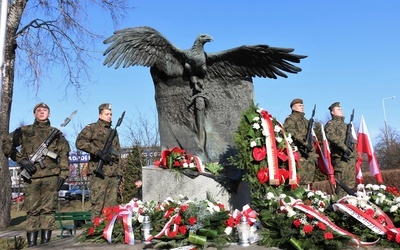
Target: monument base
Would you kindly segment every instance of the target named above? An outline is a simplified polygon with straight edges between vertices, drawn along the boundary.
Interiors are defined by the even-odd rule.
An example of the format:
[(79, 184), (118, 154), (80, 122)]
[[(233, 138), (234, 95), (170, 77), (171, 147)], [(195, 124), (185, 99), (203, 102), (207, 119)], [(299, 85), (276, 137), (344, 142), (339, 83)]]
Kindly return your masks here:
[[(220, 177), (218, 181), (211, 177), (199, 174), (198, 176), (192, 178), (179, 171), (164, 169), (152, 166), (147, 166), (142, 168), (142, 180), (143, 184), (142, 188), (143, 196), (143, 202), (156, 201), (162, 201), (169, 197), (175, 200), (178, 200), (180, 195), (188, 198), (191, 200), (203, 200), (207, 199), (207, 194), (216, 201), (223, 203), (226, 209), (231, 210), (237, 209), (242, 210), (243, 206), (250, 203), (250, 189), (246, 182), (238, 181), (233, 181), (227, 177), (222, 177), (227, 179), (221, 181), (221, 177)], [(230, 184), (229, 187), (220, 183), (226, 183)]]

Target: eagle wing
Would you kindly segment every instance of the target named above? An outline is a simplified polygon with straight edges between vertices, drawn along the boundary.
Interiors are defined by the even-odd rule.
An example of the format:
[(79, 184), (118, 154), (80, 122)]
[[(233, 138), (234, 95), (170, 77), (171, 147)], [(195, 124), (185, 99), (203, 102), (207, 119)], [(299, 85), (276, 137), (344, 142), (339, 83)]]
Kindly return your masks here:
[(216, 53), (207, 53), (207, 65), (208, 73), (211, 78), (219, 76), (228, 77), (266, 77), (275, 79), (279, 76), (287, 78), (287, 75), (283, 72), (294, 73), (298, 73), (302, 69), (292, 64), (293, 63), (299, 63), (301, 59), (305, 58), (308, 56), (293, 54), (294, 49), (290, 48), (283, 48), (271, 47), (267, 45), (260, 45), (248, 46), (244, 45), (239, 47), (238, 47)]
[(170, 42), (160, 33), (156, 30), (150, 27), (144, 26), (131, 28), (115, 31), (113, 35), (105, 40), (103, 44), (111, 44), (104, 53), (106, 57), (103, 64), (109, 67), (115, 64), (115, 68), (117, 68), (122, 64), (123, 68), (138, 65), (140, 66), (155, 67), (171, 76), (182, 75), (184, 70), (185, 52), (182, 50), (176, 47)]

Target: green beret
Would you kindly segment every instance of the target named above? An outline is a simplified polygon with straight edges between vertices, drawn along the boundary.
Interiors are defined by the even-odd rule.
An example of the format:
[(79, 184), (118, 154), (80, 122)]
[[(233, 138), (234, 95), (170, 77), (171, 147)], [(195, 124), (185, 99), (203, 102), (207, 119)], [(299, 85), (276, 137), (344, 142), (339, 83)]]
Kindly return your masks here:
[(340, 102), (336, 102), (334, 103), (331, 105), (330, 105), (328, 109), (331, 111), (332, 111), (334, 107), (340, 107)]
[(40, 107), (45, 108), (47, 108), (50, 112), (50, 109), (48, 105), (43, 102), (39, 103), (38, 104), (34, 106), (33, 113), (35, 113), (36, 109)]
[(98, 109), (99, 109), (99, 112), (101, 112), (101, 110), (106, 109), (111, 110), (111, 104), (109, 103), (104, 103), (100, 105)]
[(291, 101), (293, 102), (290, 103), (290, 107), (294, 106), (293, 105), (298, 103), (303, 104), (303, 100), (299, 98), (297, 98)]

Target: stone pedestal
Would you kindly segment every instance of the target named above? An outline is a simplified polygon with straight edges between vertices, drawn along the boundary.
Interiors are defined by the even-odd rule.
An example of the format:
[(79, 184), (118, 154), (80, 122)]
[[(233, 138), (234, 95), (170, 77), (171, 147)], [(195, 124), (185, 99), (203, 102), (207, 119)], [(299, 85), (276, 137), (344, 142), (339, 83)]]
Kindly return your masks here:
[(191, 178), (178, 171), (163, 169), (152, 166), (148, 166), (142, 168), (142, 178), (143, 184), (142, 188), (143, 194), (143, 201), (147, 202), (152, 200), (157, 201), (162, 201), (169, 197), (173, 198), (175, 200), (179, 199), (179, 195), (185, 196), (192, 200), (196, 199), (201, 200), (207, 199), (207, 193), (209, 193), (214, 200), (223, 203), (226, 209), (237, 209), (242, 210), (243, 205), (250, 204), (250, 193), (248, 185), (244, 182), (237, 183), (234, 191), (229, 191), (223, 186), (212, 178), (206, 176), (200, 175), (194, 178)]

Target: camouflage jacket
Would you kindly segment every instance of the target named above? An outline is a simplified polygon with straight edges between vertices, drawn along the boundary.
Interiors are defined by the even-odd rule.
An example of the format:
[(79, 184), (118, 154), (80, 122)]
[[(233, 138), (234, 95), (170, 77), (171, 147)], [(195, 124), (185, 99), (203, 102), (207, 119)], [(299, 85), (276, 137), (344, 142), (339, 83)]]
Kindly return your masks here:
[[(109, 136), (111, 129), (111, 123), (99, 119), (96, 123), (89, 124), (79, 133), (75, 143), (77, 148), (90, 154), (89, 169), (88, 174), (93, 174), (93, 172), (96, 168), (99, 161), (99, 159), (96, 155), (97, 152), (103, 150)], [(111, 165), (103, 164), (103, 171), (106, 176), (122, 176), (123, 174), (122, 167), (120, 163), (120, 155), (121, 149), (118, 134), (117, 134), (114, 139), (112, 144), (113, 150), (116, 153), (112, 155), (113, 162)]]
[[(293, 140), (295, 146), (297, 146), (300, 152), (304, 151), (307, 147), (306, 137), (308, 131), (309, 121), (305, 118), (305, 114), (301, 112), (293, 111), (285, 120), (283, 125), (285, 130), (285, 132), (290, 133)], [(313, 152), (314, 150), (314, 145), (313, 147)]]
[[(21, 161), (24, 158), (29, 158), (39, 147), (51, 133), (54, 129), (58, 129), (50, 126), (50, 121), (42, 122), (35, 120), (32, 125), (22, 126), (6, 136), (3, 140), (3, 151), (6, 156), (17, 162)], [(58, 155), (58, 159), (53, 159), (47, 156), (44, 157), (43, 161), (45, 168), (41, 170), (39, 163), (35, 163), (37, 170), (32, 176), (33, 179), (42, 177), (58, 175), (64, 179), (68, 178), (69, 172), (69, 168), (68, 157), (70, 149), (68, 142), (63, 135), (61, 131), (59, 131), (58, 135), (48, 147), (49, 150), (52, 151)], [(16, 149), (20, 146), (20, 150)]]
[[(345, 144), (347, 125), (344, 121), (345, 117), (341, 117), (333, 116), (331, 120), (326, 123), (325, 127), (325, 131), (327, 139), (329, 143), (332, 158), (333, 157), (339, 157), (343, 156), (346, 151), (350, 149)], [(354, 154), (352, 154), (351, 157), (354, 157)]]

